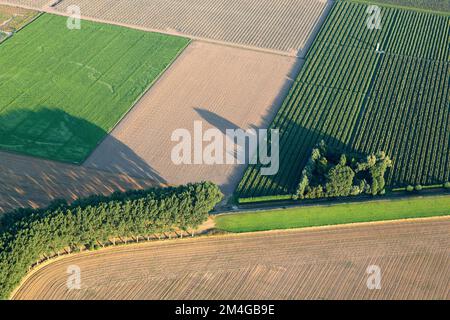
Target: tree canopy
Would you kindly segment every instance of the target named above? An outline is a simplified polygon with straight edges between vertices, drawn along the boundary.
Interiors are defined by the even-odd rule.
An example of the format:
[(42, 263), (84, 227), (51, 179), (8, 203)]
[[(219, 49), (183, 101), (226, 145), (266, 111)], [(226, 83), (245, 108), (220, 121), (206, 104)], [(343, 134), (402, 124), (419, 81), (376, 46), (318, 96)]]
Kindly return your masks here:
[(159, 188), (121, 193), (115, 193), (108, 197), (100, 196), (95, 196), (77, 201), (69, 205), (63, 201), (57, 201), (45, 209), (20, 209), (6, 215), (2, 221), (0, 240), (0, 298), (8, 298), (13, 289), (18, 285), (30, 266), (45, 256), (59, 252), (66, 248), (76, 249), (82, 247), (92, 248), (97, 241), (103, 242), (116, 237), (146, 236), (156, 233), (169, 232), (175, 229), (187, 230), (196, 228), (207, 219), (209, 212), (222, 200), (223, 196), (218, 187), (214, 183), (205, 182), (177, 187)]

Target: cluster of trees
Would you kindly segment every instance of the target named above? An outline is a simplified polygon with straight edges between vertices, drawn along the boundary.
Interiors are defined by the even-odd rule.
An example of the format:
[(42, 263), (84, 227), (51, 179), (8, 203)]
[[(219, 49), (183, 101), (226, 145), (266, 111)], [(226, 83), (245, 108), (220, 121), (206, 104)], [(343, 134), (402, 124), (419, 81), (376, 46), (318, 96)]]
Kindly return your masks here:
[(50, 255), (68, 248), (72, 250), (83, 247), (93, 247), (98, 241), (106, 242), (112, 238), (146, 236), (156, 233), (169, 232), (175, 229), (187, 230), (196, 228), (206, 220), (210, 211), (222, 200), (223, 196), (218, 187), (214, 183), (205, 182), (172, 188), (158, 188), (140, 191), (132, 191), (124, 193), (116, 193), (108, 197), (96, 196), (81, 200), (69, 205), (63, 201), (54, 202), (49, 208), (37, 210), (22, 209), (6, 215), (2, 222), (0, 238), (0, 298), (7, 299), (13, 289), (18, 285), (30, 266), (45, 256)]
[(332, 148), (328, 148), (323, 140), (319, 145), (313, 149), (312, 154), (307, 163), (303, 171), (294, 199), (313, 199), (329, 197), (342, 197), (359, 195), (364, 193), (374, 195), (385, 194), (385, 174), (388, 169), (392, 167), (392, 160), (383, 152), (369, 155), (364, 159), (356, 155), (352, 155), (342, 154)]

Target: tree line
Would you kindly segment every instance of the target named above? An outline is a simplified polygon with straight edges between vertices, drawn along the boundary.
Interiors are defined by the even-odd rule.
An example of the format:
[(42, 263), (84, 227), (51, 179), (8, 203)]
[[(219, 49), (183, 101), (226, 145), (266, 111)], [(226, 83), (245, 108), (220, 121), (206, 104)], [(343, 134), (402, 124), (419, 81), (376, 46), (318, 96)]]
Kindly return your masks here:
[(93, 248), (98, 241), (106, 242), (113, 238), (147, 236), (156, 233), (169, 232), (177, 229), (185, 231), (196, 228), (207, 220), (209, 212), (222, 200), (223, 195), (215, 184), (208, 182), (204, 182), (177, 187), (159, 188), (121, 193), (117, 192), (109, 196), (94, 196), (76, 201), (70, 205), (63, 201), (56, 201), (47, 208), (43, 209), (20, 209), (5, 215), (1, 221), (0, 248), (0, 298), (7, 299), (11, 293), (25, 275), (30, 267), (44, 256), (59, 252), (65, 249), (76, 250), (84, 247)]

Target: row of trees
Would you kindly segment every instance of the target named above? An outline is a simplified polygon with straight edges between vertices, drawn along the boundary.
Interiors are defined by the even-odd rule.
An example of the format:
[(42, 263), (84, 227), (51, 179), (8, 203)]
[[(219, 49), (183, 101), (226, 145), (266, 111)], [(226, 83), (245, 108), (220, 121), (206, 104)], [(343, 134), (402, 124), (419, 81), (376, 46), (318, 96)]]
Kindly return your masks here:
[(175, 229), (187, 230), (196, 228), (206, 220), (210, 211), (222, 200), (223, 196), (218, 187), (212, 183), (205, 182), (172, 188), (158, 188), (141, 191), (132, 191), (124, 193), (116, 193), (109, 197), (96, 196), (81, 200), (69, 205), (63, 201), (53, 203), (49, 208), (38, 210), (22, 209), (6, 215), (2, 221), (0, 240), (0, 298), (8, 298), (13, 289), (17, 286), (32, 264), (39, 260), (45, 255), (50, 255), (68, 248), (75, 249), (86, 246), (90, 247), (98, 241), (106, 242), (112, 238), (146, 236), (156, 233), (169, 232)]
[(385, 191), (385, 174), (388, 169), (392, 167), (392, 160), (383, 152), (370, 155), (365, 159), (360, 159), (357, 155), (349, 156), (345, 154), (340, 154), (335, 150), (328, 148), (323, 140), (319, 145), (313, 149), (312, 154), (307, 164), (304, 168), (294, 199), (314, 199), (328, 197), (336, 197), (355, 196), (364, 193), (374, 195), (383, 194)]

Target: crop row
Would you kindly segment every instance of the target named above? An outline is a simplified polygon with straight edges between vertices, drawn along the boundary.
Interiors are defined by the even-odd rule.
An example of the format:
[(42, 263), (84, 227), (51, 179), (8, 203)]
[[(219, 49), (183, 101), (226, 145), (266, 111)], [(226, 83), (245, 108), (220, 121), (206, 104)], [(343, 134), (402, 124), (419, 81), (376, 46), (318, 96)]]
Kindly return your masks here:
[(356, 151), (366, 154), (384, 150), (394, 159), (396, 167), (389, 175), (389, 186), (420, 183), (425, 184), (447, 181), (449, 177), (448, 147), (449, 143), (448, 77), (449, 67), (449, 17), (391, 8), (382, 8), (382, 30), (370, 30), (367, 26), (367, 6), (348, 2), (337, 2), (307, 56), (303, 67), (288, 96), (271, 126), (280, 130), (280, 170), (276, 176), (260, 176), (258, 165), (249, 167), (237, 189), (237, 195), (241, 198), (257, 197), (291, 193), (296, 187), (302, 170), (313, 146), (322, 139), (330, 145), (349, 151)]

